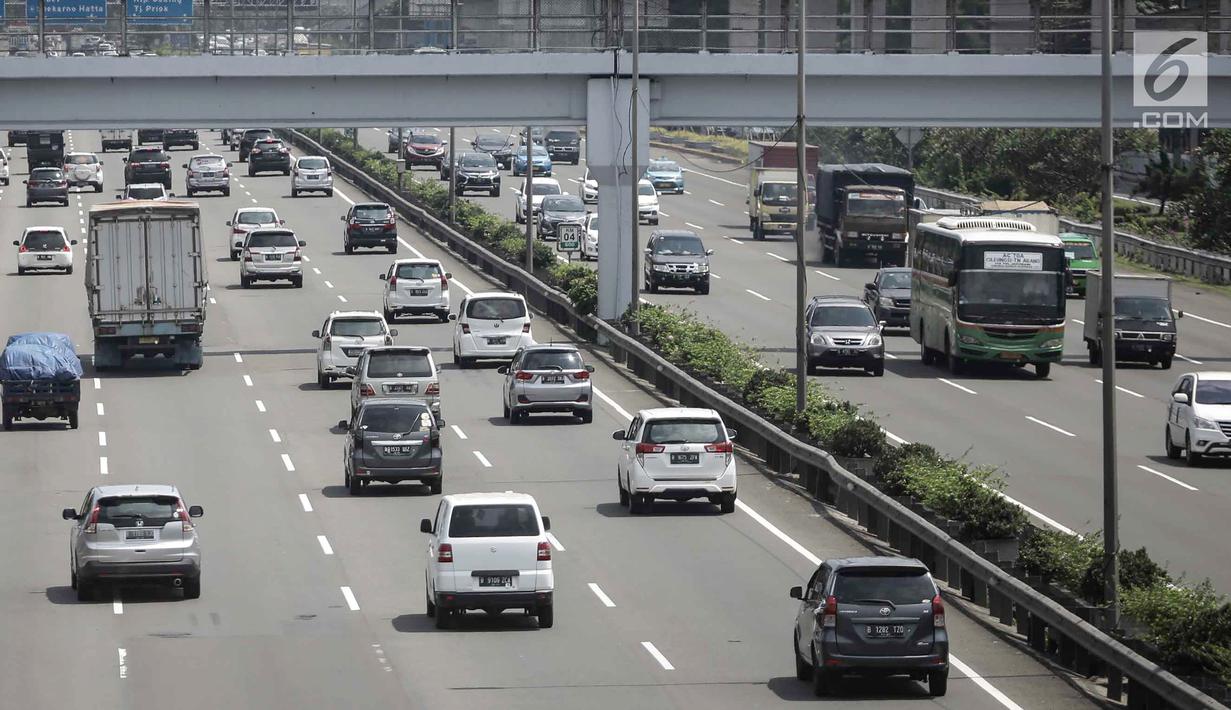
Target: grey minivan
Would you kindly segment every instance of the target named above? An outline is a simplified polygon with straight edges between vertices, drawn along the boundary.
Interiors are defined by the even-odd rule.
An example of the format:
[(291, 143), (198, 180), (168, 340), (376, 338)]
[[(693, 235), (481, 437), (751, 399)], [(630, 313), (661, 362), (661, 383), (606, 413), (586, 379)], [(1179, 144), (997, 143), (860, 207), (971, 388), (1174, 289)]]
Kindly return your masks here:
[(438, 372), (429, 347), (392, 345), (368, 348), (363, 351), (355, 366), (346, 368), (353, 377), (351, 396), (351, 410), (352, 417), (364, 401), (386, 398), (404, 398), (421, 400), (427, 403), (434, 417), (440, 419), (440, 388)]
[(798, 679), (812, 682), (815, 695), (828, 695), (844, 674), (873, 675), (908, 675), (915, 680), (926, 680), (932, 697), (946, 694), (949, 664), (949, 645), (942, 597), (926, 566), (918, 560), (888, 557), (864, 557), (823, 561), (805, 587), (791, 587), (790, 597), (801, 600), (793, 635), (793, 651)]
[(699, 294), (708, 294), (710, 289), (709, 258), (714, 250), (705, 248), (699, 236), (694, 232), (687, 230), (655, 230), (651, 235), (646, 247), (643, 274), (645, 289), (651, 293), (657, 293), (660, 287), (691, 288)]
[(431, 494), (441, 494), (443, 473), (440, 428), (444, 421), (433, 417), (426, 402), (409, 399), (378, 399), (363, 402), (349, 421), (343, 420), (338, 423), (339, 428), (347, 432), (344, 481), (350, 495), (357, 495), (371, 482), (399, 483), (403, 481), (418, 481), (427, 485)]

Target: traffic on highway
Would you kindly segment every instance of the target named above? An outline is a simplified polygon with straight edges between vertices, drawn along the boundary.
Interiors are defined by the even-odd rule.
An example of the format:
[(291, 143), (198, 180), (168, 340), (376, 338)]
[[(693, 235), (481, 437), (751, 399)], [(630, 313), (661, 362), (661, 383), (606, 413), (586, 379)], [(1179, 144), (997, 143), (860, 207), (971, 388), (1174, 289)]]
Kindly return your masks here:
[[(104, 150), (124, 138), (109, 131), (57, 131), (63, 164), (37, 165), (20, 145), (6, 153), (12, 183), (0, 189), (0, 224), (15, 238), (13, 264), (0, 281), (0, 323), (5, 465), (0, 521), (14, 544), (0, 594), (10, 662), (0, 665), (0, 685), (15, 707), (87, 702), (103, 707), (324, 707), (777, 707), (828, 694), (869, 707), (1076, 708), (1092, 704), (1084, 680), (1060, 672), (987, 624), (983, 612), (944, 592), (921, 561), (894, 557), (853, 533), (839, 514), (778, 485), (738, 448), (739, 433), (714, 410), (676, 407), (532, 310), (529, 303), (414, 229), (392, 207), (341, 179), (325, 156), (304, 155), (269, 127), (132, 133), (126, 158)], [(1077, 246), (1010, 214), (983, 220), (926, 210), (899, 172), (880, 185), (867, 165), (821, 174), (804, 206), (764, 145), (754, 166), (735, 166), (659, 148), (639, 188), (645, 302), (685, 307), (757, 349), (767, 365), (793, 361), (793, 242), (778, 224), (809, 220), (808, 374), (867, 408), (897, 442), (920, 441), (1011, 473), (1008, 494), (1045, 526), (1091, 533), (1099, 507), (1098, 357), (1087, 326), (1098, 319), (1097, 273), (1076, 273)], [(1231, 450), (1231, 374), (1223, 373), (1231, 305), (1223, 295), (1154, 276), (1129, 276), (1116, 299), (1121, 394), (1124, 545), (1145, 545), (1173, 570), (1231, 587), (1218, 538), (1206, 534), (1228, 509), (1227, 460)], [(586, 255), (599, 256), (584, 140), (576, 131), (467, 130), (452, 156), (440, 129), (359, 129), (363, 146), (398, 153), (417, 180), (454, 172), (460, 194), (553, 240), (577, 224)], [(912, 207), (935, 217), (907, 239), (904, 217)]]

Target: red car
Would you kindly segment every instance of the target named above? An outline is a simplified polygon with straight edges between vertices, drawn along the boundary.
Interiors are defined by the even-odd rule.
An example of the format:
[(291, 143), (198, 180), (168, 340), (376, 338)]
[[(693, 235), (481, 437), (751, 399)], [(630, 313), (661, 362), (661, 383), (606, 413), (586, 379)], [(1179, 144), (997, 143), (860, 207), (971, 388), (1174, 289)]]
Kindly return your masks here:
[(414, 134), (405, 142), (404, 155), (407, 166), (411, 168), (422, 165), (429, 165), (439, 171), (445, 159), (445, 148), (439, 137), (431, 134)]

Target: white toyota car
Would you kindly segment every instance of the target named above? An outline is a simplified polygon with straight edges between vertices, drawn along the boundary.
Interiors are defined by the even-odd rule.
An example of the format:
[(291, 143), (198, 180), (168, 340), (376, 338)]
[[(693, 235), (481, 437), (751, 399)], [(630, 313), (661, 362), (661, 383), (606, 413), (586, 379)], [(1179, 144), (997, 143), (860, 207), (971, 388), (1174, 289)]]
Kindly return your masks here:
[(722, 513), (734, 513), (736, 498), (736, 472), (733, 443), (736, 432), (727, 429), (716, 410), (693, 408), (656, 408), (639, 411), (627, 429), (614, 432), (613, 439), (621, 442), (617, 471), (620, 504), (628, 506), (631, 513), (649, 512), (655, 499), (687, 500), (703, 497), (720, 506)]

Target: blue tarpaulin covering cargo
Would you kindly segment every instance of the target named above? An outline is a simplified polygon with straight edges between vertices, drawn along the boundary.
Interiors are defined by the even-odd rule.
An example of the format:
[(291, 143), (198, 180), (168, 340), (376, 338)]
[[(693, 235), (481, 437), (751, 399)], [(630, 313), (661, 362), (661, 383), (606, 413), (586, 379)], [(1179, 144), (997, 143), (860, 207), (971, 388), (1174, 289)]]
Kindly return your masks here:
[(30, 332), (17, 334), (10, 336), (5, 347), (20, 344), (26, 344), (39, 345), (64, 349), (75, 356), (76, 351), (71, 339), (68, 335), (60, 333), (40, 332)]
[[(48, 338), (45, 344), (27, 341), (10, 342), (0, 355), (0, 380), (51, 380), (65, 382), (79, 379), (83, 373), (82, 366), (66, 336), (55, 334), (37, 334)], [(36, 334), (24, 334), (31, 337)]]

